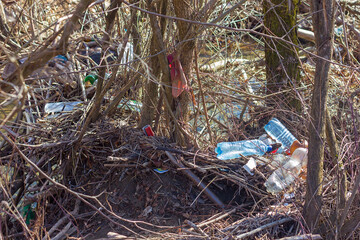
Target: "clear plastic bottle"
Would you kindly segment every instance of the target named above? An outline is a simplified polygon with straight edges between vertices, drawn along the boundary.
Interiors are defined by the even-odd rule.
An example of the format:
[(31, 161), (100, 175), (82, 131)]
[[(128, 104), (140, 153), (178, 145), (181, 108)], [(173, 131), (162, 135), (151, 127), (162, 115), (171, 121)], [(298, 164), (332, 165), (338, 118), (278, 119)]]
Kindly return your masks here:
[(266, 134), (261, 135), (258, 139), (264, 142), (265, 144), (270, 145), (275, 143), (276, 142), (272, 139), (265, 133)]
[(215, 152), (218, 153), (217, 158), (221, 160), (227, 160), (241, 157), (241, 155), (246, 156), (253, 155), (257, 155), (261, 156), (274, 150), (275, 150), (275, 148), (281, 146), (277, 144), (270, 145), (266, 145), (263, 141), (256, 139), (253, 140), (246, 140), (234, 142), (222, 142), (217, 144), (217, 149), (216, 147)]
[(267, 125), (264, 126), (265, 131), (270, 135), (273, 139), (282, 144), (282, 146), (278, 149), (277, 153), (281, 153), (285, 150), (290, 148), (294, 141), (298, 141), (297, 140), (291, 133), (277, 118), (273, 118), (273, 119), (269, 121)]
[(307, 165), (307, 156), (308, 150), (305, 148), (297, 148), (294, 152), (291, 157), (284, 165), (273, 172), (264, 184), (267, 189), (267, 191), (273, 194), (276, 194), (284, 190), (299, 176), (301, 169)]

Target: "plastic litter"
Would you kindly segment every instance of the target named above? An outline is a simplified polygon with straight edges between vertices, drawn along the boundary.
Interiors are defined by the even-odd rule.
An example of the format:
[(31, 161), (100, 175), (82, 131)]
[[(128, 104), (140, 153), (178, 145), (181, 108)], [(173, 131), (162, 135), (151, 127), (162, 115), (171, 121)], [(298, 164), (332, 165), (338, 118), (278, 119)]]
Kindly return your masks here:
[(68, 61), (67, 57), (62, 55), (58, 55), (54, 57), (56, 58), (54, 59), (57, 59), (63, 62), (64, 63)]
[(275, 141), (274, 141), (270, 138), (269, 138), (267, 134), (262, 134), (264, 135), (261, 135), (258, 139), (264, 142), (265, 144), (270, 145), (275, 143)]
[(259, 156), (255, 159), (251, 157), (249, 160), (243, 167), (250, 175), (254, 175), (252, 171), (259, 165), (264, 165), (266, 164), (271, 167), (275, 169), (277, 169), (284, 165), (290, 158), (289, 156), (282, 154), (272, 154), (274, 155), (269, 155), (265, 157), (263, 156)]
[(215, 152), (218, 153), (217, 158), (221, 160), (227, 160), (241, 157), (241, 155), (244, 156), (256, 155), (261, 156), (267, 153), (269, 153), (275, 150), (281, 146), (278, 144), (274, 144), (268, 145), (266, 144), (262, 141), (258, 139), (254, 139), (252, 140), (246, 140), (234, 142), (222, 142), (217, 144), (217, 149), (216, 147)]
[[(98, 79), (98, 75), (97, 72), (93, 71), (89, 73), (84, 79), (84, 80), (85, 85), (88, 81), (91, 85), (96, 85)], [(105, 79), (109, 79), (111, 75), (111, 72), (106, 72), (105, 75)]]
[(289, 160), (284, 165), (273, 172), (264, 184), (267, 189), (267, 191), (273, 194), (276, 194), (284, 190), (300, 175), (301, 169), (307, 166), (307, 156), (308, 150), (305, 148), (297, 148), (294, 152)]
[(249, 160), (243, 167), (249, 174), (253, 176), (255, 174), (251, 171), (256, 168), (257, 164), (256, 165), (256, 160), (254, 158), (250, 158)]
[(49, 118), (58, 116), (61, 112), (68, 112), (72, 111), (76, 108), (80, 108), (83, 102), (79, 101), (75, 101), (77, 102), (65, 102), (47, 103), (46, 102), (45, 107), (44, 109), (45, 113), (50, 114), (55, 114), (47, 117)]
[(90, 82), (91, 85), (95, 85), (93, 84), (98, 80), (98, 76), (96, 72), (92, 72), (86, 76), (84, 80), (84, 83), (89, 82)]
[(34, 209), (33, 204), (30, 203), (26, 205), (23, 208), (23, 216), (25, 219), (26, 224), (29, 225), (31, 220), (34, 220), (36, 217), (36, 213), (34, 211), (35, 207)]
[(142, 103), (134, 100), (122, 99), (119, 104), (118, 108), (122, 108), (124, 105), (128, 110), (133, 111), (140, 112), (142, 107)]
[[(123, 56), (120, 62), (121, 64), (125, 64), (134, 60), (134, 49), (132, 44), (128, 42), (125, 47), (124, 55)], [(119, 55), (121, 51), (122, 45), (119, 45), (118, 49), (117, 50), (117, 54)]]
[(154, 168), (154, 171), (160, 174), (161, 174), (165, 173), (169, 171), (168, 169), (165, 170), (160, 168), (156, 168), (155, 170)]
[(274, 119), (270, 120), (268, 124), (264, 126), (265, 131), (270, 135), (273, 139), (282, 144), (282, 145), (278, 150), (277, 152), (280, 153), (288, 149), (290, 149), (291, 145), (297, 140), (291, 133), (277, 118), (272, 118)]

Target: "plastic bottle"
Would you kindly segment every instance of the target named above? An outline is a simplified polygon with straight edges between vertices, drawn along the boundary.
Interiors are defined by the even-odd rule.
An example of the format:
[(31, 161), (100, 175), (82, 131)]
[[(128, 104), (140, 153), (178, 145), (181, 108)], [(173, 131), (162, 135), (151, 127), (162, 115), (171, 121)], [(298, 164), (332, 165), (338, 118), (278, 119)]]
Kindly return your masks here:
[(297, 140), (289, 131), (278, 119), (274, 118), (270, 120), (268, 124), (264, 126), (265, 131), (276, 141), (281, 143), (282, 145), (278, 150), (277, 152), (280, 153), (284, 151), (286, 149), (290, 149), (291, 145)]
[[(89, 82), (90, 82), (91, 85), (96, 85), (98, 78), (98, 76), (96, 72), (91, 72), (85, 77), (84, 82), (84, 83)], [(111, 72), (105, 72), (105, 79), (109, 79), (111, 76)]]
[(273, 172), (264, 184), (267, 189), (267, 191), (273, 194), (276, 194), (286, 189), (295, 179), (295, 178), (299, 176), (301, 169), (307, 165), (307, 156), (308, 150), (305, 148), (297, 148), (294, 152), (289, 160), (284, 165)]
[(246, 140), (234, 142), (222, 142), (217, 144), (217, 149), (216, 147), (215, 152), (218, 153), (217, 158), (221, 160), (227, 160), (241, 157), (241, 155), (246, 156), (253, 155), (257, 155), (261, 156), (265, 154), (265, 153), (269, 153), (273, 151), (281, 145), (278, 144), (266, 145), (263, 141), (256, 139), (252, 140)]
[(84, 83), (89, 82), (90, 82), (91, 85), (95, 85), (94, 84), (98, 79), (97, 73), (96, 72), (92, 72), (86, 76), (84, 80)]
[(272, 139), (265, 133), (266, 134), (261, 135), (258, 139), (264, 142), (265, 144), (270, 145), (275, 143), (276, 142)]

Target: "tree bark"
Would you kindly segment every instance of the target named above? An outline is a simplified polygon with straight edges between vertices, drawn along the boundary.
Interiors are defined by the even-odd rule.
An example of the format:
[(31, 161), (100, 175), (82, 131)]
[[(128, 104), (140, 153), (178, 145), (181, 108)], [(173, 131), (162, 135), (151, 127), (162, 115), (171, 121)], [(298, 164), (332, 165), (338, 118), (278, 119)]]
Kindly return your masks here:
[(104, 34), (102, 39), (103, 43), (101, 52), (102, 56), (101, 66), (100, 67), (98, 81), (96, 87), (95, 98), (93, 107), (95, 112), (94, 112), (92, 116), (92, 120), (93, 122), (97, 120), (99, 116), (101, 106), (102, 98), (101, 94), (103, 90), (104, 80), (107, 69), (106, 64), (107, 66), (107, 61), (105, 61), (106, 57), (108, 53), (107, 51), (111, 40), (116, 16), (118, 11), (118, 7), (119, 7), (122, 1), (118, 0), (112, 0), (107, 14), (105, 18), (106, 20), (106, 25)]
[[(193, 64), (193, 57), (195, 46), (195, 40), (191, 40), (187, 39), (188, 35), (188, 31), (193, 31), (192, 27), (189, 23), (178, 21), (177, 26), (179, 31), (179, 35), (178, 39), (180, 43), (181, 52), (179, 52), (180, 56), (180, 61), (182, 65), (185, 76), (189, 79), (191, 78), (191, 71)], [(175, 117), (179, 123), (186, 123), (188, 120), (188, 107), (190, 100), (190, 96), (188, 92), (184, 91), (178, 98), (175, 102)], [(190, 9), (191, 3), (189, 0), (174, 0), (173, 3), (176, 16), (187, 19), (191, 19), (191, 13)], [(189, 139), (186, 139), (186, 135), (182, 134), (182, 132), (176, 127), (179, 125), (175, 125), (174, 137), (176, 142), (180, 145), (184, 146), (186, 142), (189, 143)]]
[(336, 138), (335, 133), (331, 119), (331, 117), (329, 111), (330, 110), (326, 110), (326, 139), (329, 146), (330, 151), (333, 162), (335, 166), (337, 166), (338, 171), (339, 185), (339, 201), (338, 205), (339, 207), (338, 211), (339, 210), (343, 209), (345, 207), (346, 199), (347, 187), (347, 183), (346, 170), (344, 169), (344, 165), (342, 161), (339, 157), (339, 147)]
[[(165, 50), (165, 46), (163, 36), (166, 26), (166, 21), (163, 19), (159, 22), (155, 16), (150, 14), (149, 17), (152, 30), (153, 34), (152, 39), (152, 55), (157, 55), (157, 58), (153, 58), (152, 63), (150, 67), (154, 70), (155, 76), (160, 75), (160, 69), (162, 73), (162, 83), (166, 86), (171, 86), (170, 73), (166, 54)], [(154, 118), (154, 114), (156, 107), (156, 101), (158, 98), (158, 85), (151, 82), (147, 82), (148, 86), (145, 87), (145, 95), (148, 94), (148, 97), (145, 96), (144, 103), (144, 107), (142, 110), (142, 117), (141, 121), (139, 125), (143, 126), (152, 122)], [(166, 87), (165, 92), (165, 99), (164, 100), (168, 102), (171, 107), (172, 105), (171, 89)], [(167, 6), (165, 2), (160, 3), (159, 11), (163, 14), (166, 14), (166, 10)], [(157, 12), (155, 7), (150, 0), (148, 0), (148, 6), (149, 10), (153, 12)], [(172, 110), (166, 108), (167, 110), (167, 119), (169, 119), (171, 114), (168, 111)], [(168, 123), (171, 130), (173, 121)], [(157, 54), (158, 52), (162, 52), (161, 54)]]
[[(150, 75), (146, 80), (144, 89), (143, 94), (143, 106), (141, 110), (141, 119), (138, 127), (142, 127), (148, 124), (150, 124), (151, 125), (154, 118), (155, 111), (157, 99), (158, 99), (158, 84), (153, 81), (155, 80), (151, 79), (150, 80)], [(150, 59), (150, 65), (149, 63), (150, 71), (155, 78), (155, 79), (159, 79), (160, 73), (160, 67), (158, 59), (156, 56), (155, 56)], [(151, 39), (150, 53), (151, 55), (155, 55), (159, 52), (158, 51), (155, 47), (156, 37), (153, 35)]]
[[(297, 50), (293, 45), (285, 43), (281, 41), (275, 41), (268, 37), (265, 41), (266, 76), (267, 80), (267, 90), (269, 94), (281, 91), (296, 86), (299, 81), (300, 76), (299, 61), (297, 55)], [(299, 0), (284, 1), (282, 0), (263, 0), (264, 16), (264, 22), (267, 34), (282, 37), (286, 40), (291, 42), (296, 45), (298, 44), (298, 40), (296, 22), (299, 4)], [(289, 109), (294, 108), (297, 112), (301, 111), (301, 103), (293, 92), (285, 93), (268, 99), (267, 104), (269, 106), (275, 106), (275, 103), (282, 102)]]
[(326, 107), (328, 88), (328, 74), (332, 53), (334, 14), (334, 0), (323, 0), (325, 1), (311, 0), (311, 8), (314, 32), (318, 58), (316, 60), (316, 66), (311, 111), (311, 119), (309, 127), (309, 147), (308, 160), (307, 183), (307, 187), (304, 210), (304, 218), (311, 233), (318, 226), (322, 203), (322, 193), (324, 150), (324, 142), (326, 114)]
[[(190, 80), (192, 77), (191, 70), (193, 69), (193, 65), (195, 45), (195, 38), (205, 29), (201, 26), (197, 26), (183, 21), (178, 21), (177, 25), (179, 32), (178, 40), (181, 43), (177, 46), (178, 54), (180, 54), (180, 60), (185, 74), (190, 84)], [(214, 9), (217, 2), (216, 0), (211, 0), (206, 3), (200, 3), (197, 10), (192, 1), (188, 0), (173, 0), (174, 10), (177, 17), (188, 19), (192, 19), (200, 21), (207, 21), (207, 20)], [(179, 124), (175, 124), (174, 137), (177, 143), (184, 146), (190, 143), (187, 135), (182, 131), (177, 128), (180, 126), (186, 126), (189, 116), (189, 104), (191, 101), (191, 95), (186, 91), (184, 91), (175, 102), (174, 110), (175, 112), (175, 116)]]

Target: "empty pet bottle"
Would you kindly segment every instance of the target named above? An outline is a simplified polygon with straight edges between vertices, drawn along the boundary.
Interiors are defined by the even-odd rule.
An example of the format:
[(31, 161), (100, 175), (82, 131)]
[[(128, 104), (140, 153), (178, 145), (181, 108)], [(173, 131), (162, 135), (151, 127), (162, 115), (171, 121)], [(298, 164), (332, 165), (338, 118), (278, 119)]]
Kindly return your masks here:
[(290, 149), (291, 145), (297, 140), (290, 132), (278, 119), (274, 118), (270, 120), (268, 124), (264, 126), (265, 131), (270, 135), (273, 139), (282, 144), (282, 145), (277, 152), (280, 153), (287, 149)]
[(307, 163), (307, 156), (308, 150), (305, 148), (297, 148), (294, 152), (289, 160), (282, 166), (273, 172), (264, 184), (267, 189), (267, 191), (273, 194), (276, 194), (286, 189), (299, 175), (302, 168), (306, 167)]
[(216, 147), (215, 152), (218, 153), (217, 158), (221, 160), (227, 160), (241, 157), (241, 155), (246, 156), (253, 155), (257, 155), (261, 156), (265, 154), (265, 153), (269, 153), (273, 151), (281, 145), (279, 144), (266, 145), (263, 141), (256, 139), (253, 140), (246, 140), (234, 142), (222, 142), (217, 144), (217, 149)]

